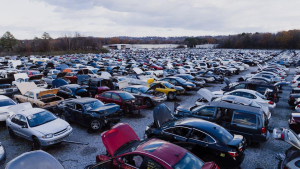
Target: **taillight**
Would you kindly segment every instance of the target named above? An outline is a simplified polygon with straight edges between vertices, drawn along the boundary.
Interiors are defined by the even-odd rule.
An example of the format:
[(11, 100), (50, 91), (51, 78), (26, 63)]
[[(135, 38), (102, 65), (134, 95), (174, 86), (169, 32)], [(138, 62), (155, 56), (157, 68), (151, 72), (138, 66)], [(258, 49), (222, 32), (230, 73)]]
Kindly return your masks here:
[(261, 130), (261, 134), (264, 135), (265, 135), (266, 131), (264, 127), (262, 127)]
[(292, 82), (293, 84), (297, 82), (295, 81)]
[(216, 163), (215, 165), (215, 169), (220, 169), (218, 165)]
[(284, 134), (282, 132), (281, 137), (281, 139), (284, 139)]
[(241, 153), (243, 150), (243, 146), (241, 146), (238, 148)]
[(298, 107), (299, 108), (300, 108), (300, 104), (296, 106)]
[(267, 103), (272, 104), (273, 104), (273, 101), (270, 101)]
[(295, 99), (291, 96), (290, 99), (291, 100)]
[(236, 152), (229, 152), (231, 151), (228, 152), (229, 154), (230, 155), (234, 158), (238, 156), (238, 153)]
[(281, 77), (281, 79), (284, 79), (284, 77)]

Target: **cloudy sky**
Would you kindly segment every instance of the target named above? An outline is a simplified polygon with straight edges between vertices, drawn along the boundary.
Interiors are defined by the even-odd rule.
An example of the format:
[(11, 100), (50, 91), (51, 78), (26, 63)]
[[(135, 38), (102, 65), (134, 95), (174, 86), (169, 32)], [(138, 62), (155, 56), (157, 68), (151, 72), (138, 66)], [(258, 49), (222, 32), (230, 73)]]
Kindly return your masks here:
[(0, 9), (0, 37), (8, 30), (18, 39), (30, 39), (41, 36), (43, 32), (48, 32), (52, 37), (56, 38), (65, 34), (74, 34), (74, 32), (78, 32), (86, 36), (105, 37), (122, 36), (189, 36), (212, 35), (223, 35), (234, 34), (244, 32), (275, 32), (285, 30), (300, 28), (300, 13), (299, 11), (300, 1), (296, 0), (8, 0), (0, 0), (1, 4)]

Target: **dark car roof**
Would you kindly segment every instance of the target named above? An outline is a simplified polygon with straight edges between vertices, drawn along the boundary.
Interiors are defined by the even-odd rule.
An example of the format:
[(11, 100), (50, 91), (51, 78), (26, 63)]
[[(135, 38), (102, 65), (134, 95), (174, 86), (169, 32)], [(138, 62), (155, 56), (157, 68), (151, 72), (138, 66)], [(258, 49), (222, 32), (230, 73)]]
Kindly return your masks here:
[(102, 78), (91, 78), (88, 80), (93, 81), (102, 81), (104, 79)]
[(256, 82), (250, 81), (252, 82), (248, 81), (242, 81), (237, 83), (244, 84), (254, 84), (259, 85), (270, 86), (274, 87), (275, 86), (264, 82)]
[(81, 86), (77, 84), (67, 84), (69, 85), (65, 85), (61, 87), (75, 88), (77, 88)]
[(244, 111), (251, 112), (254, 114), (261, 114), (264, 112), (259, 108), (248, 106), (241, 105), (235, 104), (224, 102), (211, 102), (203, 106), (214, 106), (219, 107), (230, 108), (232, 109)]
[(81, 103), (86, 103), (94, 101), (98, 101), (98, 99), (92, 98), (80, 98), (76, 99), (73, 99), (68, 102), (80, 103), (83, 104)]

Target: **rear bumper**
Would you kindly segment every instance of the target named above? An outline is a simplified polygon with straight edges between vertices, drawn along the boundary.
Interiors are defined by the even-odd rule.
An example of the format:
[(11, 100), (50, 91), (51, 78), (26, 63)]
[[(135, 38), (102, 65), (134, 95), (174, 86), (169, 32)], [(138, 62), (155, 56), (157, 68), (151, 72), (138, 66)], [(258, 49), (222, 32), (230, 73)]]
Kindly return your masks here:
[(268, 132), (264, 135), (257, 135), (259, 134), (253, 135), (252, 140), (252, 142), (256, 142), (260, 143), (265, 142), (269, 139), (270, 135), (269, 131), (265, 131)]

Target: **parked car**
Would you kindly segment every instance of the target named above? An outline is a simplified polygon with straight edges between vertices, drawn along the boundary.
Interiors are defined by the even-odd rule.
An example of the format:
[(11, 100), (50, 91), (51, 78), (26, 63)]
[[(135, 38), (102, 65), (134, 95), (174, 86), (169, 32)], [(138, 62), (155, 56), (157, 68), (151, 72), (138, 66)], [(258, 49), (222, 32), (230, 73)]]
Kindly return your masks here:
[(147, 88), (148, 87), (156, 86), (155, 90), (161, 92), (162, 92), (166, 95), (169, 100), (172, 100), (176, 98), (178, 96), (176, 95), (181, 95), (185, 93), (186, 93), (185, 89), (180, 86), (173, 86), (175, 85), (168, 83), (170, 82), (162, 81), (154, 81), (154, 79), (149, 79), (147, 84)]
[(153, 106), (158, 104), (168, 99), (167, 98), (167, 97), (163, 92), (155, 91), (156, 88), (159, 87), (160, 84), (157, 84), (151, 87), (150, 88), (145, 86), (139, 85), (133, 85), (123, 88), (122, 89), (122, 90), (132, 94), (134, 96), (139, 99), (143, 100), (143, 104), (144, 102), (146, 106), (147, 105), (148, 108), (153, 107)]
[(58, 93), (57, 91), (57, 96), (61, 97), (65, 99), (73, 98), (90, 97), (91, 97), (90, 91), (89, 93), (87, 89), (89, 87), (87, 86), (81, 86), (77, 84), (67, 84), (69, 85), (64, 85), (60, 87), (59, 88)]
[(57, 160), (51, 155), (44, 151), (40, 150), (35, 150), (37, 151), (32, 151), (24, 153), (10, 161), (6, 166), (5, 169), (42, 169), (40, 168), (47, 169), (64, 169), (64, 168), (61, 163)]
[(189, 74), (178, 74), (176, 75), (175, 76), (175, 77), (179, 77), (187, 81), (188, 82), (190, 82), (196, 85), (196, 87), (201, 88), (202, 86), (203, 88), (206, 82), (205, 80), (200, 79), (196, 78), (193, 76)]
[(288, 101), (289, 105), (294, 107), (295, 106), (299, 103), (300, 103), (300, 102), (297, 103), (298, 98), (300, 98), (300, 87), (299, 89), (297, 88), (293, 89), (292, 88), (292, 92), (291, 90), (290, 95)]
[(205, 161), (212, 161), (216, 162), (219, 167), (225, 167), (236, 168), (243, 162), (246, 143), (245, 139), (240, 135), (233, 135), (229, 133), (226, 129), (214, 123), (200, 119), (193, 118), (189, 118), (177, 119), (173, 117), (172, 113), (166, 105), (162, 104), (155, 107), (153, 111), (154, 123), (146, 127), (145, 136), (147, 139), (152, 137), (157, 138), (176, 144), (180, 146), (188, 149), (197, 156)]
[(77, 75), (76, 77), (77, 73), (75, 72), (69, 72), (63, 77), (70, 80), (71, 82), (72, 83), (78, 84), (77, 83)]
[(205, 80), (206, 83), (215, 83), (220, 82), (218, 83), (223, 83), (224, 79), (223, 76), (219, 75), (215, 75), (211, 70), (207, 70), (205, 71), (201, 71), (188, 73), (190, 74), (196, 77), (196, 78)]
[(17, 104), (17, 103), (8, 97), (6, 96), (0, 95), (0, 122), (6, 121), (7, 117), (10, 115), (12, 115), (8, 110), (9, 107)]
[(300, 150), (299, 152), (300, 147), (300, 143), (299, 136), (291, 130), (283, 128), (275, 128), (273, 131), (273, 137), (274, 139), (283, 141), (293, 146), (286, 150), (284, 154), (276, 154), (276, 158), (279, 159), (278, 168), (279, 169), (296, 169), (300, 168), (300, 163), (299, 165), (300, 157)]
[(0, 141), (0, 166), (4, 164), (6, 159), (6, 151), (4, 147), (1, 143)]
[(182, 117), (190, 117), (199, 118), (210, 121), (214, 122), (222, 126), (230, 132), (234, 134), (239, 134), (244, 136), (247, 140), (249, 144), (252, 142), (264, 142), (268, 140), (270, 135), (268, 130), (268, 126), (269, 120), (264, 111), (259, 108), (235, 104), (224, 102), (211, 102), (205, 105), (199, 106), (188, 106), (182, 105), (176, 108), (174, 115), (179, 118)]
[(140, 113), (140, 109), (143, 109), (147, 107), (148, 106), (144, 105), (143, 100), (139, 100), (129, 93), (124, 91), (108, 91), (101, 94), (96, 95), (95, 98), (103, 102), (104, 103), (114, 103), (120, 106), (120, 108), (125, 112), (123, 113), (128, 114), (134, 112)]
[(99, 162), (105, 161), (111, 159), (113, 159), (111, 168), (154, 168), (177, 169), (189, 169), (196, 168), (198, 169), (219, 168), (214, 162), (210, 162), (206, 163), (201, 160), (185, 149), (165, 141), (157, 139), (145, 140), (140, 140), (132, 128), (127, 124), (121, 123), (114, 126), (111, 130), (103, 132), (101, 135), (103, 143), (106, 148), (107, 154), (103, 155), (99, 155), (96, 157), (96, 161)]
[(80, 85), (87, 85), (88, 87), (87, 89), (91, 94), (93, 98), (96, 94), (100, 94), (106, 91), (108, 91), (112, 89), (114, 89), (114, 85), (112, 81), (113, 80), (108, 79), (98, 78), (88, 78), (90, 79), (86, 79), (80, 82)]
[(32, 143), (33, 149), (37, 150), (42, 148), (41, 147), (49, 146), (55, 144), (62, 142), (66, 138), (71, 134), (73, 130), (71, 126), (65, 121), (57, 117), (50, 112), (44, 109), (38, 108), (31, 108), (29, 109), (24, 109), (14, 112), (13, 115), (6, 119), (6, 124), (9, 134), (11, 138), (15, 138), (15, 136), (18, 136), (33, 142)]
[(18, 93), (18, 89), (16, 87), (12, 86), (12, 79), (8, 79), (6, 78), (4, 79), (0, 79), (0, 95), (4, 95), (9, 97), (13, 97), (14, 94)]
[(169, 77), (161, 79), (160, 81), (165, 81), (170, 83), (176, 86), (180, 86), (184, 88), (187, 91), (196, 90), (200, 88), (198, 87), (193, 83), (187, 81), (179, 77), (172, 76), (174, 77)]
[(109, 123), (114, 123), (119, 122), (119, 115), (122, 111), (119, 105), (113, 103), (105, 104), (98, 100), (93, 98), (79, 98), (81, 99), (76, 99), (68, 100), (60, 102), (57, 106), (60, 111), (60, 114), (59, 112), (61, 118), (67, 121), (72, 121), (88, 127), (92, 129), (93, 130), (98, 130), (102, 128), (102, 127), (111, 124)]

